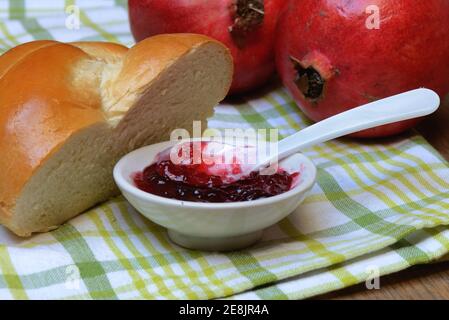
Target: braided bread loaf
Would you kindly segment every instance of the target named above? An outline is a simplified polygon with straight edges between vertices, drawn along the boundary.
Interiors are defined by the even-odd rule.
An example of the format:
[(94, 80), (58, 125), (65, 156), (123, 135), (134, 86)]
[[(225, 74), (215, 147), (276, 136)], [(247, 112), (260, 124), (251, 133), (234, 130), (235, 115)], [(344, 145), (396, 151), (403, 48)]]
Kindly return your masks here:
[(232, 60), (226, 48), (221, 44), (204, 36), (189, 34), (158, 35), (142, 41), (130, 49), (117, 44), (94, 42), (82, 42), (66, 44), (54, 41), (36, 41), (24, 44), (10, 50), (0, 57), (0, 222), (19, 236), (27, 236), (35, 232), (48, 231), (89, 208), (118, 194), (112, 175), (113, 166), (122, 155), (141, 146), (169, 139), (170, 132), (176, 128), (192, 128), (192, 120), (203, 120), (212, 114), (213, 108), (227, 94), (232, 78)]

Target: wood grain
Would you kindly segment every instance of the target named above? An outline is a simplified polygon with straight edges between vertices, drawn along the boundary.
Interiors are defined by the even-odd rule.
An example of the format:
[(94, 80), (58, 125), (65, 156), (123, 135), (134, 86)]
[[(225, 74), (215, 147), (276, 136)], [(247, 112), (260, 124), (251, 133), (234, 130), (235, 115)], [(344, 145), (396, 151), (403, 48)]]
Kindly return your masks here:
[[(356, 300), (367, 299), (379, 299), (392, 300), (409, 299), (413, 300), (430, 299), (445, 299), (449, 300), (449, 261), (431, 264), (415, 266), (395, 274), (385, 276), (380, 279), (380, 290), (367, 290), (364, 284), (361, 284), (314, 298), (315, 299), (352, 299)], [(436, 149), (449, 161), (449, 95), (444, 104), (435, 114), (428, 118), (418, 127), (418, 131), (423, 135), (432, 146)]]
[(331, 293), (321, 296), (315, 298), (319, 299), (360, 300), (376, 300), (380, 299), (385, 300), (394, 300), (407, 299), (414, 300), (429, 299), (436, 300), (449, 299), (449, 261), (435, 264), (415, 266), (399, 273), (385, 276), (380, 279), (380, 290), (367, 290), (364, 284), (360, 284), (355, 286)]

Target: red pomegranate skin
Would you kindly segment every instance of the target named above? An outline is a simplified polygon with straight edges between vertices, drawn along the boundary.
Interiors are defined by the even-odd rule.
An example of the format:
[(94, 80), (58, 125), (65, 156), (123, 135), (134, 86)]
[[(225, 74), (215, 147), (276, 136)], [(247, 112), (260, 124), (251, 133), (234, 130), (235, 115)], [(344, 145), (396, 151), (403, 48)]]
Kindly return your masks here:
[(271, 77), (275, 70), (274, 53), (275, 34), (277, 20), (285, 0), (264, 0), (265, 13), (263, 22), (247, 34), (242, 45), (239, 47), (229, 31), (229, 27), (233, 25), (232, 7), (234, 0), (133, 0), (129, 0), (129, 13), (131, 28), (134, 38), (138, 41), (153, 35), (165, 33), (197, 33), (209, 36), (225, 44), (230, 50), (234, 59), (234, 79), (229, 93), (239, 93), (253, 89), (263, 84)]
[[(435, 90), (443, 100), (449, 91), (449, 1), (445, 0), (356, 0), (303, 0), (290, 1), (279, 21), (276, 49), (276, 58), (277, 68), (283, 82), (306, 115), (315, 122), (363, 104), (382, 98), (420, 87), (425, 87)], [(298, 60), (304, 69), (311, 66), (321, 74), (325, 81), (324, 90), (318, 99), (307, 98), (295, 83), (297, 74), (290, 57)], [(414, 126), (420, 120), (410, 120), (363, 131), (352, 136), (359, 137), (381, 137), (397, 134)], [(369, 5), (378, 5), (380, 21), (379, 29), (367, 29), (366, 22), (373, 12), (366, 12)]]

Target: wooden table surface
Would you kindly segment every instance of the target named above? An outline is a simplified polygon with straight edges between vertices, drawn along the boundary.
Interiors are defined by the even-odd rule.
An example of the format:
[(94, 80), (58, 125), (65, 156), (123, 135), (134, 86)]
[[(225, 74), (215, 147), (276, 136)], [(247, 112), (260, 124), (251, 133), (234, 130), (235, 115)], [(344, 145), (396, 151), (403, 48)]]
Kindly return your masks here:
[[(449, 261), (423, 265), (419, 265), (397, 273), (381, 277), (379, 290), (367, 290), (364, 283), (317, 297), (314, 299), (385, 299), (389, 300), (408, 299), (418, 300), (419, 299), (449, 299)], [(424, 121), (417, 130), (449, 161), (449, 100), (449, 96), (444, 106), (440, 107), (439, 111), (434, 115)], [(445, 258), (449, 260), (449, 255)]]

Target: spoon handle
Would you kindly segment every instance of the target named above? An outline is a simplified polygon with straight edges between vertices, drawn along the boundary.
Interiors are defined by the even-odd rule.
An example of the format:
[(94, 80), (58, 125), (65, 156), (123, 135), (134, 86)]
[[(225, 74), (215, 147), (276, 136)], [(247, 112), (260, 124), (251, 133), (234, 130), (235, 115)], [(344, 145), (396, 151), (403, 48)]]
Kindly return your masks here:
[(349, 110), (319, 122), (300, 131), (280, 141), (278, 145), (278, 158), (281, 159), (313, 145), (356, 132), (387, 124), (424, 116), (432, 113), (438, 109), (440, 102), (439, 96), (433, 91), (428, 89), (423, 88), (410, 91), (383, 99)]

